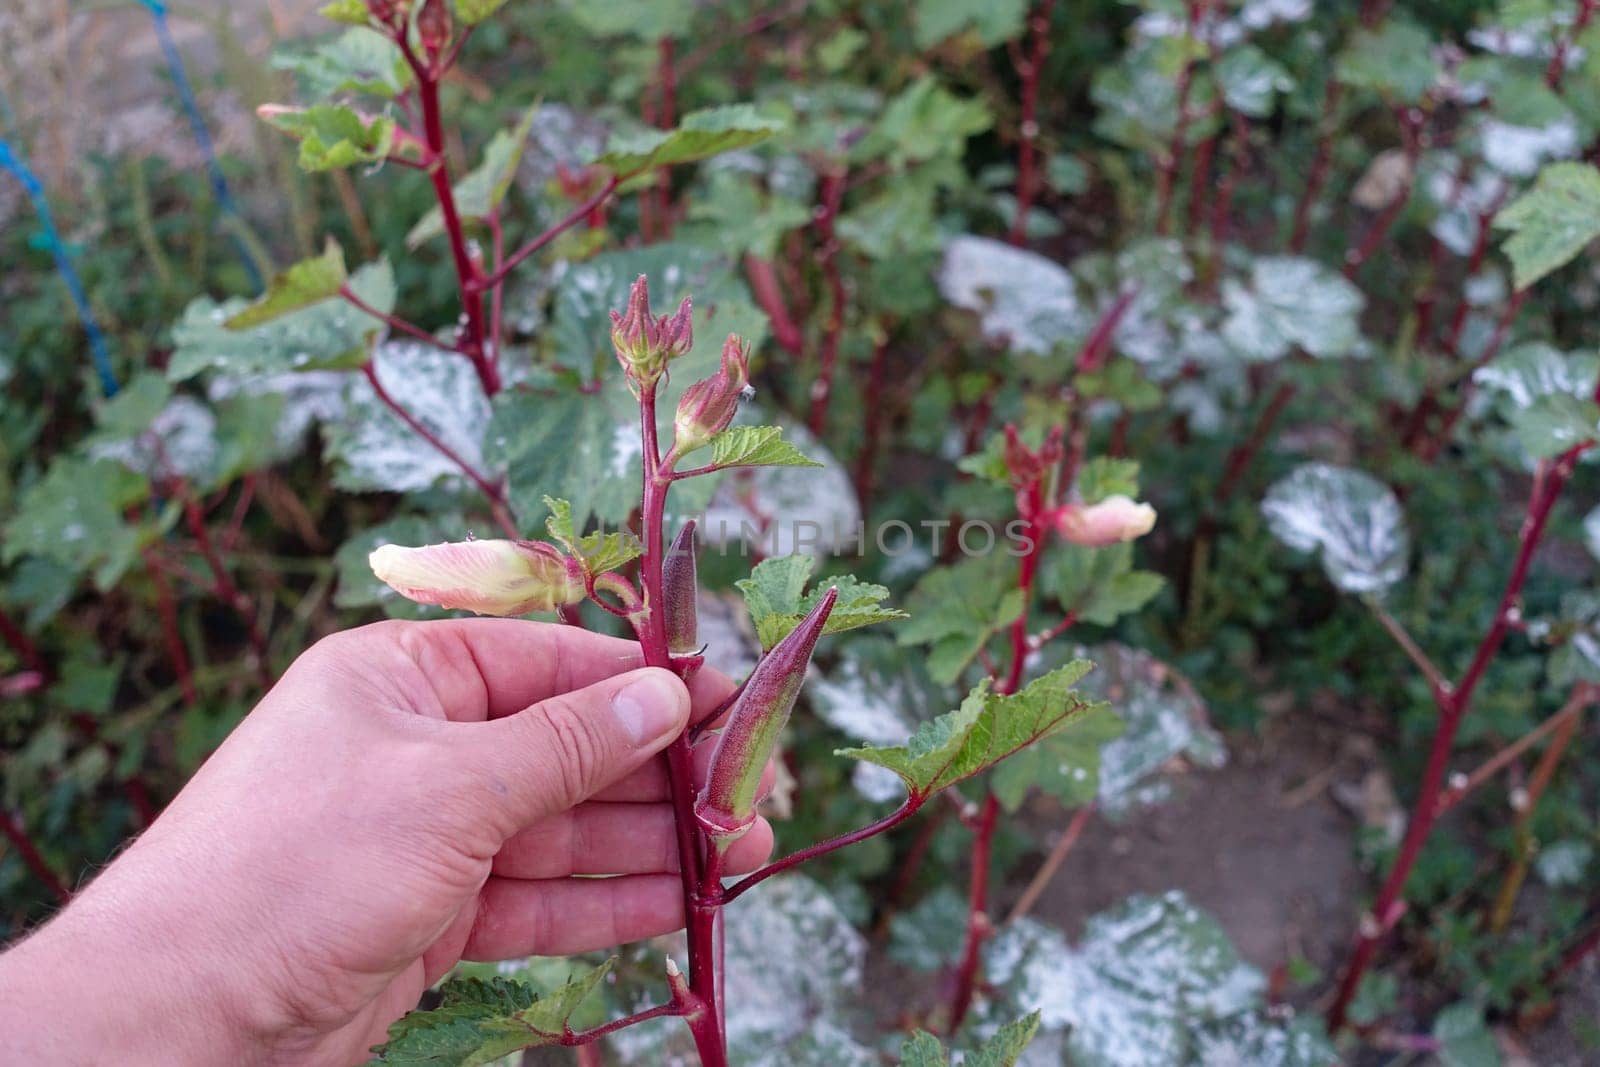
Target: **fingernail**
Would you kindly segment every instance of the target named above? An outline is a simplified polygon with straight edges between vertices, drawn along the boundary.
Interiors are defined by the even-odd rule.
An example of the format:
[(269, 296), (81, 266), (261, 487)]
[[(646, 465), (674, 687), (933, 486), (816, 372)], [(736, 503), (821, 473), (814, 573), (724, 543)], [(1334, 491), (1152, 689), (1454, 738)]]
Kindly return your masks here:
[(641, 746), (657, 741), (671, 734), (680, 726), (681, 685), (668, 676), (656, 671), (652, 671), (634, 680), (613, 695), (611, 705), (614, 714), (634, 743)]

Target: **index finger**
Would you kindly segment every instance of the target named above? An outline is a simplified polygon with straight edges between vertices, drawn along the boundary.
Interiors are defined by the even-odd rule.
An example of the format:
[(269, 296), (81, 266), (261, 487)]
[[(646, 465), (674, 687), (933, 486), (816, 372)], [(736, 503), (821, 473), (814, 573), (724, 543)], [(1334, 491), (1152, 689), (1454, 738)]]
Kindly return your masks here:
[[(514, 714), (538, 702), (644, 666), (643, 652), (636, 641), (596, 634), (574, 626), (521, 620), (484, 618), (380, 623), (349, 632), (348, 639), (388, 642), (416, 667), (438, 698), (446, 717), (454, 721), (480, 721)], [(686, 682), (691, 696), (691, 722), (711, 714), (734, 689), (733, 682), (720, 672), (704, 666)], [(373, 650), (351, 649), (356, 656), (368, 657)]]

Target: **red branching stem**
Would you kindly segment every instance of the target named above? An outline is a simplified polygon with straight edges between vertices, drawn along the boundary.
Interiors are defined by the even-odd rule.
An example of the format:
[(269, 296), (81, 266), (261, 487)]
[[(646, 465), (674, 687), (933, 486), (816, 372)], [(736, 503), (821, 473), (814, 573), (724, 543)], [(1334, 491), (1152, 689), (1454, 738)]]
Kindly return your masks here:
[(162, 630), (164, 643), (185, 704), (190, 707), (198, 706), (199, 699), (187, 651), (180, 632), (176, 600), (172, 587), (153, 550), (146, 548), (142, 555), (156, 592), (158, 615)]
[[(1176, 87), (1177, 109), (1174, 130), (1168, 148), (1158, 163), (1155, 230), (1158, 235), (1166, 235), (1169, 231), (1169, 217), (1178, 172), (1187, 151), (1187, 137), (1191, 121), (1190, 106), (1194, 77), (1195, 63), (1193, 56), (1188, 56), (1178, 75)], [(1187, 0), (1187, 36), (1191, 41), (1199, 31), (1201, 19), (1211, 0)]]
[(723, 903), (730, 902), (767, 878), (800, 865), (808, 861), (875, 836), (895, 827), (916, 813), (926, 802), (926, 796), (911, 796), (892, 813), (870, 824), (796, 851), (753, 872), (726, 889), (722, 895)]
[(0, 834), (5, 837), (29, 871), (53, 894), (59, 904), (66, 904), (73, 895), (65, 882), (49, 865), (28, 833), (21, 819), (0, 808)]
[(855, 482), (857, 496), (865, 520), (868, 512), (875, 483), (876, 465), (885, 427), (884, 395), (886, 383), (889, 339), (888, 331), (884, 330), (875, 345), (868, 371), (863, 414), (863, 441), (857, 463)]
[(1409, 202), (1415, 183), (1416, 168), (1424, 143), (1423, 118), (1420, 109), (1404, 108), (1399, 113), (1405, 164), (1405, 171), (1400, 187), (1381, 211), (1358, 245), (1347, 251), (1343, 273), (1347, 279), (1353, 279), (1362, 267), (1378, 249)]
[(273, 682), (271, 662), (266, 640), (258, 625), (255, 608), (234, 582), (221, 555), (211, 537), (200, 503), (188, 485), (180, 480), (177, 487), (187, 526), (211, 574), (213, 595), (235, 612), (245, 627), (247, 639), (257, 660), (258, 675), (264, 689), (270, 688)]
[(839, 266), (840, 243), (837, 237), (835, 227), (846, 185), (847, 171), (842, 167), (822, 174), (819, 193), (820, 203), (815, 212), (815, 224), (821, 245), (817, 258), (829, 292), (830, 307), (821, 347), (818, 374), (811, 387), (808, 425), (812, 433), (821, 436), (825, 428), (845, 320), (846, 292)]
[(431, 346), (457, 351), (462, 350), (440, 342), (436, 337), (420, 327), (394, 315), (383, 312), (361, 299), (347, 284), (339, 289), (339, 296), (362, 312), (383, 322), (392, 329), (406, 334)]
[[(1475, 237), (1465, 268), (1465, 276), (1470, 279), (1479, 272), (1487, 256), (1490, 247), (1493, 220), (1510, 191), (1510, 184), (1505, 184), (1485, 210), (1478, 213), (1475, 220)], [(1443, 343), (1443, 351), (1450, 356), (1457, 356), (1460, 352), (1460, 343), (1470, 308), (1468, 301), (1463, 299), (1458, 302), (1453, 314), (1449, 333)]]
[(978, 818), (972, 851), (972, 865), (968, 893), (968, 915), (965, 944), (954, 976), (954, 990), (950, 1004), (947, 1032), (953, 1034), (959, 1029), (970, 1008), (977, 983), (983, 942), (993, 933), (993, 923), (988, 914), (990, 869), (993, 840), (998, 821), (999, 803), (991, 792), (986, 796)]
[(221, 545), (224, 551), (232, 551), (237, 545), (242, 534), (243, 524), (253, 502), (258, 484), (258, 474), (251, 472), (242, 478), (239, 492), (231, 516), (221, 539)]
[[(1475, 387), (1475, 372), (1490, 362), (1499, 354), (1512, 324), (1527, 298), (1529, 292), (1524, 289), (1515, 293), (1505, 308), (1484, 348), (1461, 382), (1460, 394), (1453, 406), (1446, 410), (1436, 431), (1430, 433), (1422, 423), (1425, 419), (1420, 416), (1415, 417), (1417, 436), (1412, 445), (1412, 451), (1421, 458), (1430, 461), (1448, 444), (1456, 426), (1464, 415)], [(1440, 402), (1431, 394), (1426, 394), (1419, 402), (1419, 411), (1426, 404), (1436, 411)]]
[(1307, 174), (1307, 183), (1296, 205), (1292, 230), (1288, 245), (1289, 252), (1297, 254), (1303, 252), (1309, 237), (1312, 212), (1328, 177), (1332, 159), (1334, 138), (1337, 131), (1338, 112), (1343, 93), (1343, 85), (1331, 72), (1325, 92), (1319, 124), (1320, 132)]
[(583, 1031), (573, 1031), (569, 1028), (562, 1035), (557, 1044), (568, 1047), (582, 1047), (620, 1030), (658, 1018), (688, 1015), (692, 1009), (689, 1005), (674, 1002), (649, 1008)]
[(1557, 39), (1552, 56), (1545, 70), (1545, 81), (1549, 88), (1558, 93), (1562, 92), (1567, 59), (1572, 45), (1588, 26), (1600, 4), (1600, 0), (1580, 0), (1579, 10), (1572, 26), (1568, 32)]
[(14, 620), (4, 609), (0, 607), (0, 635), (12, 649), (22, 663), (49, 681), (53, 676), (53, 672), (36, 644), (28, 635), (21, 625)]
[[(686, 921), (690, 970), (689, 982), (695, 1003), (686, 1015), (702, 1063), (716, 1067), (727, 1066), (719, 998), (720, 984), (716, 939), (717, 919), (723, 899), (714, 866), (709, 866), (694, 811), (693, 757), (687, 730), (666, 748), (670, 802), (673, 806), (681, 885)], [(640, 399), (643, 481), (641, 528), (644, 551), (640, 561), (640, 587), (648, 612), (636, 629), (647, 666), (675, 669), (666, 632), (663, 565), (665, 510), (671, 483), (672, 452), (663, 458), (658, 437), (655, 388), (643, 388)]]
[(1040, 131), (1038, 116), (1038, 95), (1041, 76), (1050, 45), (1050, 28), (1055, 0), (1040, 0), (1030, 14), (1028, 52), (1016, 65), (1021, 82), (1018, 163), (1016, 185), (1016, 209), (1008, 239), (1011, 244), (1020, 246), (1025, 242), (1027, 218), (1032, 209), (1038, 190), (1037, 143)]
[(505, 499), (503, 489), (480, 472), (392, 396), (381, 382), (374, 363), (370, 359), (361, 368), (376, 397), (415, 433), (458, 467), (462, 473), (488, 500), (493, 518), (507, 537), (515, 539), (520, 536)]
[(1297, 391), (1297, 387), (1290, 381), (1279, 384), (1261, 413), (1247, 438), (1231, 451), (1225, 465), (1223, 474), (1213, 495), (1213, 506), (1219, 508), (1229, 500), (1270, 438), (1272, 430)]
[(770, 260), (747, 253), (744, 258), (747, 282), (756, 301), (768, 318), (775, 343), (795, 357), (803, 354), (803, 336), (790, 310), (774, 265)]
[(457, 279), (464, 320), (460, 350), (473, 362), (486, 395), (492, 396), (499, 392), (501, 384), (496, 354), (489, 342), (481, 291), (474, 283), (482, 273), (469, 252), (462, 220), (456, 202), (447, 160), (439, 94), (440, 72), (419, 60), (401, 32), (395, 37), (416, 78), (416, 88), (422, 116), (424, 141), (435, 157), (428, 173), (441, 213), (442, 223), (448, 239)]
[(499, 285), (518, 265), (576, 224), (586, 219), (614, 193), (621, 180), (614, 174), (591, 196), (560, 221), (510, 254), (492, 273), (475, 281), (471, 287), (477, 292)]
[(1544, 535), (1548, 519), (1581, 454), (1595, 443), (1587, 440), (1540, 464), (1519, 533), (1519, 546), (1498, 607), (1467, 668), (1453, 687), (1435, 697), (1439, 715), (1424, 774), (1398, 855), (1370, 911), (1362, 920), (1352, 953), (1327, 1016), (1329, 1032), (1337, 1033), (1346, 1026), (1350, 1004), (1384, 937), (1405, 912), (1404, 888), (1440, 814), (1453, 744), (1479, 683), (1520, 612), (1519, 601), (1536, 551)]
[[(672, 37), (662, 37), (658, 44), (658, 73), (660, 96), (660, 106), (657, 117), (660, 129), (671, 129), (675, 125), (677, 104), (676, 43)], [(659, 215), (658, 238), (669, 241), (673, 231), (672, 204), (672, 184), (670, 168), (661, 168), (656, 185), (657, 208)]]
[(1438, 815), (1442, 815), (1457, 806), (1473, 791), (1514, 762), (1526, 751), (1546, 736), (1562, 727), (1568, 721), (1577, 719), (1584, 708), (1595, 701), (1597, 694), (1593, 686), (1579, 685), (1565, 705), (1534, 728), (1501, 749), (1471, 772), (1451, 785), (1441, 793), (1437, 806)]

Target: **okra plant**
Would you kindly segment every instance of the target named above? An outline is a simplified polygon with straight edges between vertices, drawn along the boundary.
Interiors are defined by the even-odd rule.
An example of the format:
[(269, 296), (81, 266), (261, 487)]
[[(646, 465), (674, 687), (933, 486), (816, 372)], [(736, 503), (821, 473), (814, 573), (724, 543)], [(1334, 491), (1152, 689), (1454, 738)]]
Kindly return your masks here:
[[(1021, 685), (1026, 633), (1016, 629), (1012, 670), (997, 687), (981, 682), (959, 709), (930, 722), (903, 746), (848, 749), (841, 754), (887, 768), (903, 780), (906, 797), (895, 810), (870, 824), (801, 849), (729, 884), (722, 874), (725, 852), (754, 824), (764, 769), (776, 753), (821, 636), (899, 618), (903, 613), (882, 604), (889, 590), (847, 577), (806, 590), (806, 570), (775, 561), (785, 572), (777, 578), (758, 572), (751, 619), (766, 650), (737, 691), (719, 725), (706, 784), (694, 792), (691, 730), (674, 740), (665, 755), (678, 834), (687, 932), (688, 976), (668, 960), (666, 1002), (586, 1031), (573, 1031), (568, 1018), (604, 967), (547, 1000), (501, 989), (474, 1003), (477, 987), (445, 991), (447, 1006), (401, 1019), (377, 1059), (389, 1063), (477, 1063), (524, 1046), (584, 1044), (636, 1023), (670, 1015), (684, 1019), (703, 1064), (727, 1064), (724, 998), (737, 998), (720, 975), (718, 932), (723, 908), (767, 878), (895, 827), (943, 792), (1103, 708), (1072, 690), (1090, 665), (1080, 660)], [(479, 540), (414, 547), (384, 545), (370, 556), (377, 577), (419, 603), (504, 615), (573, 607), (585, 600), (629, 622), (647, 664), (687, 676), (704, 663), (698, 638), (694, 524), (686, 523), (669, 545), (666, 535), (668, 499), (676, 483), (738, 468), (808, 464), (777, 427), (732, 425), (740, 399), (749, 388), (748, 355), (740, 337), (727, 336), (716, 373), (684, 389), (663, 443), (658, 399), (673, 363), (694, 346), (690, 299), (669, 316), (652, 313), (646, 277), (634, 283), (625, 313), (613, 311), (612, 345), (638, 407), (643, 479), (639, 502), (640, 530), (579, 535), (566, 500), (549, 500), (548, 540)], [(1110, 545), (1149, 531), (1154, 511), (1121, 495), (1090, 505), (1077, 502), (1046, 508), (1047, 483), (1061, 454), (1059, 435), (1032, 452), (1011, 431), (1006, 453), (1026, 525), (1020, 584), (1027, 589), (1038, 544), (1051, 527), (1083, 544)], [(979, 819), (992, 830), (998, 807), (991, 794)], [(974, 963), (964, 975), (964, 999), (971, 997)], [(618, 570), (637, 560), (637, 580)], [(959, 1026), (963, 1000), (948, 1029)]]

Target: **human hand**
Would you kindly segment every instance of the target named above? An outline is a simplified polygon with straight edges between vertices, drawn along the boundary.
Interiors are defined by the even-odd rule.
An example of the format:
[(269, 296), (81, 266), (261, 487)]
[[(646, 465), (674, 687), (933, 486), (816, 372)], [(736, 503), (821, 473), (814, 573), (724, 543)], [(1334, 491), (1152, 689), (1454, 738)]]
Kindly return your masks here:
[[(638, 645), (569, 627), (508, 620), (457, 620), (431, 623), (382, 623), (326, 638), (301, 657), (144, 834), (51, 922), (0, 960), (0, 1059), (32, 1063), (352, 1063), (457, 960), (569, 954), (662, 934), (684, 925), (676, 845), (664, 761), (653, 758), (693, 720), (709, 715), (733, 689), (727, 677), (704, 669), (686, 686), (668, 671), (640, 668)], [(729, 873), (752, 870), (771, 852), (772, 829), (762, 821), (732, 849)], [(705, 774), (710, 743), (697, 748), (697, 774)]]

